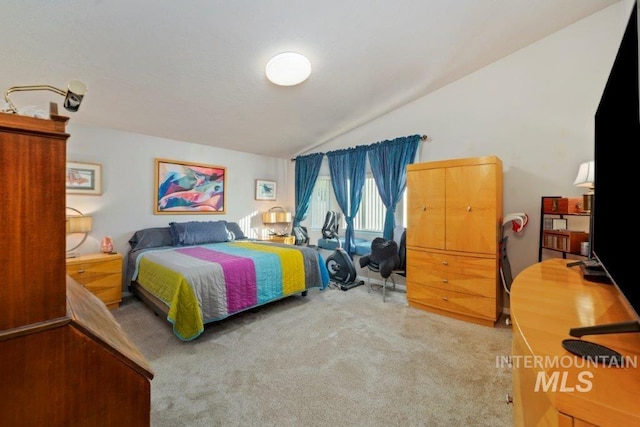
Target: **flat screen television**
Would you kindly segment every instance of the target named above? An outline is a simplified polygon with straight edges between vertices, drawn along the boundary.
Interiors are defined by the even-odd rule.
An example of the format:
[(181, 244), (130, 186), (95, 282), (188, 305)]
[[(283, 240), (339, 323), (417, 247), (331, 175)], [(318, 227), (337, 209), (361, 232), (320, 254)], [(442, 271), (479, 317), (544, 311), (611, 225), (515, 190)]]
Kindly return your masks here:
[(570, 329), (570, 335), (577, 337), (594, 334), (633, 332), (640, 332), (640, 253), (632, 249), (637, 238), (635, 219), (622, 195), (630, 185), (635, 185), (638, 163), (635, 156), (635, 145), (640, 143), (640, 91), (638, 34), (640, 25), (636, 1), (595, 116), (595, 177), (590, 236), (591, 257), (605, 273), (624, 298), (632, 314), (632, 319), (627, 322)]

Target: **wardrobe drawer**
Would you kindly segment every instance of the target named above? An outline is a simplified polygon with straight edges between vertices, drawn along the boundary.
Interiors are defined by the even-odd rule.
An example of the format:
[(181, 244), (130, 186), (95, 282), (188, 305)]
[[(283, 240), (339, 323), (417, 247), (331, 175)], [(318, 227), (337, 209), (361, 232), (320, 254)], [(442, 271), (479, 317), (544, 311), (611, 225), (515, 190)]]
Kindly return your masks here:
[(424, 271), (437, 272), (449, 272), (479, 277), (496, 279), (497, 275), (497, 257), (491, 258), (485, 258), (424, 251), (414, 250), (407, 250), (407, 277), (418, 278)]
[(496, 297), (497, 282), (495, 278), (486, 278), (455, 273), (434, 271), (427, 270), (418, 276), (420, 277), (411, 276), (411, 282), (418, 286), (425, 286), (437, 288), (445, 290), (466, 293), (472, 295), (494, 298)]
[(486, 318), (496, 320), (496, 299), (438, 288), (409, 282), (407, 286), (407, 299), (416, 303), (447, 311), (474, 317)]

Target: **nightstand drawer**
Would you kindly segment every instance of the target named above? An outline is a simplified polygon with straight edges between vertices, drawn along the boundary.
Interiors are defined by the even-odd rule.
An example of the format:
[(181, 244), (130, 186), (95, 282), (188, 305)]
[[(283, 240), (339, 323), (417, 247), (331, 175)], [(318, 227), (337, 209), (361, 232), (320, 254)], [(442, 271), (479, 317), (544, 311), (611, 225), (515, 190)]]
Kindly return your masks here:
[(92, 254), (66, 260), (66, 273), (77, 282), (103, 301), (110, 309), (118, 307), (122, 299), (122, 255), (118, 254)]
[(122, 264), (120, 258), (111, 260), (103, 261), (82, 262), (78, 264), (68, 265), (66, 269), (68, 275), (69, 275), (75, 280), (84, 285), (83, 280), (108, 275), (121, 274)]

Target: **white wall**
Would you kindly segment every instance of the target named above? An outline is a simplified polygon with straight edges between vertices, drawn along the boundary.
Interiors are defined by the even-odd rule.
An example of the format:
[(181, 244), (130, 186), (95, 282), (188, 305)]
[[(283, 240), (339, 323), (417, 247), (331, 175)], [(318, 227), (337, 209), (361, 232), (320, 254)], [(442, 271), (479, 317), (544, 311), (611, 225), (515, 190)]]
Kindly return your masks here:
[[(93, 229), (87, 240), (78, 250), (82, 254), (99, 252), (101, 239), (108, 234), (113, 238), (116, 251), (126, 254), (129, 249), (128, 241), (134, 232), (142, 228), (164, 226), (173, 221), (205, 221), (222, 219), (239, 222), (244, 231), (253, 237), (257, 237), (263, 229), (259, 214), (278, 204), (288, 209), (294, 208), (286, 204), (287, 196), (293, 189), (289, 188), (288, 167), (289, 160), (273, 158), (114, 130), (78, 125), (74, 125), (72, 116), (66, 130), (70, 135), (67, 147), (67, 160), (84, 162), (101, 163), (103, 170), (103, 192), (102, 196), (67, 195), (67, 205), (94, 216)], [(166, 215), (153, 215), (155, 158), (161, 158), (223, 166), (227, 168), (226, 187), (226, 214)], [(255, 201), (255, 179), (275, 180), (278, 184), (277, 189), (278, 201)]]
[(593, 159), (594, 139), (594, 115), (616, 54), (633, 2), (627, 1), (612, 6), (496, 62), (435, 92), (310, 151), (323, 152), (415, 134), (427, 134), (429, 139), (421, 144), (419, 162), (496, 154), (504, 162), (504, 213), (525, 212), (531, 217), (527, 229), (516, 235), (509, 233), (508, 253), (514, 276), (524, 268), (538, 261), (540, 202), (542, 196), (580, 196), (585, 190), (572, 186), (580, 163)]

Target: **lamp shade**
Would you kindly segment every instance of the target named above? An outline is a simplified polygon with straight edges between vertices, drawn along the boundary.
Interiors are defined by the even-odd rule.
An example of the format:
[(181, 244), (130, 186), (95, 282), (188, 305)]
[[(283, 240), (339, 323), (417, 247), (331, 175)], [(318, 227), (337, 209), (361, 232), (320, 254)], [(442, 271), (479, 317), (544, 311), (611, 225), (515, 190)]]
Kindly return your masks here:
[(574, 186), (592, 188), (595, 181), (595, 161), (590, 161), (581, 164), (576, 178), (573, 184)]
[(262, 214), (262, 219), (263, 223), (268, 224), (288, 223), (292, 221), (292, 216), (290, 212), (273, 212), (269, 211)]
[(77, 233), (89, 233), (92, 229), (92, 216), (78, 216), (74, 215), (72, 216), (67, 216), (66, 227), (66, 234)]
[(266, 66), (265, 72), (268, 79), (275, 84), (282, 86), (291, 86), (299, 84), (306, 80), (309, 76), (311, 72), (311, 62), (304, 56), (295, 52), (283, 52), (270, 59)]
[(67, 250), (67, 258), (76, 256), (75, 251), (79, 246), (83, 244), (92, 228), (93, 222), (92, 216), (85, 215), (77, 209), (69, 207), (65, 208), (75, 213), (71, 215), (66, 215), (66, 235), (75, 234), (82, 234), (82, 237), (78, 243), (70, 249)]

